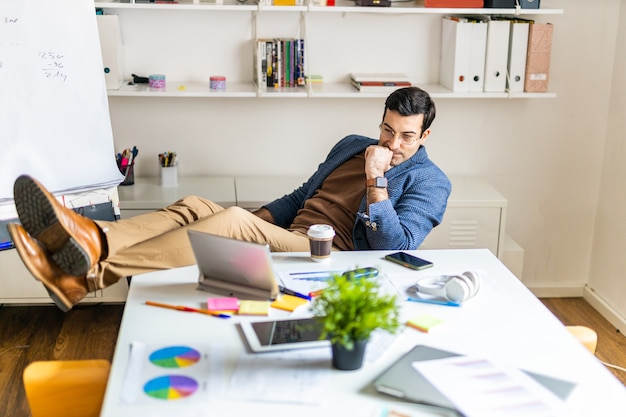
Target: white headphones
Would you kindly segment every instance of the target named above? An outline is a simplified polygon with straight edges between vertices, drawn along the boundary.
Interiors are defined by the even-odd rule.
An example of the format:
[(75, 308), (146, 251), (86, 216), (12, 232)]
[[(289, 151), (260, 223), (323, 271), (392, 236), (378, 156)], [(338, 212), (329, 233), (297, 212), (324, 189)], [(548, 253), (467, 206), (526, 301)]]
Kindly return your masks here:
[(446, 275), (424, 278), (418, 281), (415, 285), (416, 291), (424, 294), (437, 296), (449, 301), (458, 302), (466, 301), (476, 295), (480, 287), (480, 279), (478, 273), (471, 271), (467, 271), (459, 275)]

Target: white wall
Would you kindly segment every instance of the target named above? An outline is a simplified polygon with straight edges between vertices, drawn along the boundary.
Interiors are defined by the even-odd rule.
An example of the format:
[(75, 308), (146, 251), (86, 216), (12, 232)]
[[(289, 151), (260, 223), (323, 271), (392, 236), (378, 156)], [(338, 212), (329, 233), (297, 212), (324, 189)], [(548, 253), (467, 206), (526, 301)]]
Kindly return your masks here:
[(609, 102), (608, 124), (606, 148), (601, 181), (595, 232), (593, 238), (593, 253), (588, 284), (588, 299), (614, 323), (622, 332), (626, 332), (626, 258), (625, 254), (626, 244), (626, 8), (622, 6), (619, 16), (619, 28), (615, 50), (613, 72)]
[[(484, 176), (509, 199), (507, 231), (525, 250), (523, 282), (535, 289), (562, 287), (561, 294), (580, 293), (589, 276), (595, 219), (599, 201), (607, 128), (607, 116), (611, 111), (613, 135), (625, 116), (616, 96), (610, 103), (620, 8), (620, 0), (542, 0), (542, 8), (564, 8), (565, 14), (538, 18), (555, 24), (550, 89), (558, 94), (557, 99), (438, 99), (438, 113), (427, 148), (432, 158), (449, 174), (463, 174)], [(140, 148), (137, 175), (157, 175), (156, 154), (171, 148), (179, 154), (181, 175), (308, 174), (318, 165), (331, 145), (346, 134), (357, 133), (376, 136), (383, 108), (383, 99), (155, 99), (111, 97), (110, 104), (116, 149), (136, 145)], [(363, 18), (366, 25), (359, 26), (356, 18), (332, 14), (327, 30), (336, 37), (330, 50), (337, 56), (334, 67), (327, 61), (311, 70), (332, 80), (355, 68), (367, 71), (383, 69), (417, 72), (426, 83), (438, 72), (437, 52), (439, 39), (430, 19), (425, 28), (417, 29), (409, 19), (393, 26), (381, 16)], [(131, 56), (126, 56), (133, 67), (126, 72), (162, 72)], [(244, 43), (232, 46), (242, 54), (242, 66), (250, 65), (251, 50)], [(207, 73), (220, 73), (228, 70), (197, 56)], [(192, 63), (178, 58), (168, 64), (168, 71), (175, 72)], [(373, 38), (377, 40), (367, 49), (359, 45), (357, 54), (348, 54), (352, 46)], [(317, 21), (307, 26), (308, 38), (314, 38)], [(244, 37), (251, 35), (243, 25), (233, 24)], [(229, 16), (222, 16), (217, 24), (227, 28)], [(227, 74), (230, 80), (242, 76), (247, 70)], [(607, 183), (607, 194), (617, 187)], [(233, 42), (228, 36), (223, 36), (223, 42)], [(610, 145), (619, 147), (616, 137)]]

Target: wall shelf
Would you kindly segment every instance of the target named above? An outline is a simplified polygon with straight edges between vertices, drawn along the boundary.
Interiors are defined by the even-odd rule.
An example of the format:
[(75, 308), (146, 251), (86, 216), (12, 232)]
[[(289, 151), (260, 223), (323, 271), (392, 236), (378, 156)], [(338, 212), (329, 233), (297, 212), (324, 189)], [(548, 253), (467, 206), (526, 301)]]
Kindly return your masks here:
[[(183, 98), (345, 98), (353, 99), (385, 98), (389, 91), (361, 93), (349, 83), (346, 55), (337, 56), (337, 50), (326, 54), (326, 17), (336, 25), (338, 19), (358, 20), (364, 25), (371, 24), (375, 16), (397, 16), (401, 20), (422, 14), (417, 24), (434, 29), (438, 17), (449, 14), (482, 15), (515, 15), (534, 16), (563, 14), (563, 9), (519, 9), (516, 14), (516, 9), (462, 8), (428, 8), (413, 2), (396, 2), (390, 7), (359, 7), (350, 0), (338, 0), (336, 6), (321, 6), (310, 0), (301, 6), (273, 6), (261, 4), (240, 3), (236, 0), (223, 0), (223, 4), (193, 0), (181, 0), (176, 4), (139, 3), (129, 1), (95, 1), (95, 7), (121, 15), (121, 32), (129, 38), (127, 55), (134, 63), (129, 65), (133, 71), (142, 66), (152, 68), (171, 67), (164, 56), (178, 56), (178, 61), (188, 62), (190, 74), (173, 74), (170, 81), (168, 72), (167, 88), (160, 90), (149, 88), (145, 85), (132, 85), (126, 80), (120, 88), (107, 90), (110, 97)], [(256, 38), (279, 36), (273, 31), (277, 22), (292, 22), (300, 27), (300, 36), (305, 40), (306, 50), (305, 66), (307, 75), (324, 74), (324, 83), (311, 83), (304, 87), (282, 88), (278, 89), (259, 87), (253, 82), (251, 63), (253, 52), (249, 49)], [(167, 23), (171, 17), (171, 21), (189, 21), (189, 33), (192, 27), (198, 28), (208, 21), (207, 25), (236, 20), (239, 29), (228, 36), (229, 27), (224, 27), (224, 32), (217, 35), (231, 46), (223, 48), (219, 43), (211, 47), (222, 51), (207, 55), (204, 42), (200, 37), (193, 39), (173, 38), (159, 40), (160, 50), (142, 60), (137, 58), (135, 52), (144, 53), (143, 49), (154, 48), (149, 38), (132, 26), (139, 23), (154, 31), (159, 25)], [(433, 98), (450, 99), (517, 99), (556, 98), (556, 93), (495, 92), (454, 92), (438, 84), (433, 69), (418, 68), (406, 71), (414, 84), (429, 92)], [(227, 76), (227, 87), (224, 91), (210, 90), (208, 77), (192, 75), (200, 71), (196, 51), (204, 57), (204, 67), (220, 64), (219, 74)], [(357, 59), (355, 66), (359, 68), (376, 67), (375, 59), (364, 62), (364, 52), (355, 52)], [(425, 35), (435, 39), (438, 35), (436, 30), (425, 29)], [(237, 12), (232, 16), (222, 18), (214, 12)], [(364, 37), (358, 36), (364, 44), (378, 39), (367, 39), (368, 34)], [(265, 34), (259, 31), (260, 21), (265, 23)], [(432, 52), (428, 59), (435, 65), (436, 57)], [(381, 19), (387, 26), (392, 25), (389, 20)], [(199, 15), (193, 11), (204, 11), (208, 13)], [(415, 65), (405, 61), (405, 66)], [(206, 39), (212, 43), (216, 39)], [(337, 38), (340, 43), (346, 40)]]
[[(166, 89), (151, 89), (146, 84), (132, 85), (126, 83), (116, 90), (107, 90), (108, 96), (117, 97), (184, 98), (287, 98), (346, 98), (350, 99), (385, 98), (390, 92), (359, 92), (350, 83), (322, 83), (312, 84), (306, 87), (258, 89), (254, 83), (228, 83), (227, 88), (221, 91), (210, 89), (208, 84), (168, 81)], [(421, 84), (413, 83), (426, 91), (434, 98), (453, 99), (486, 99), (555, 98), (557, 93), (529, 93), (523, 92), (517, 93), (499, 92), (495, 93), (483, 92), (455, 92), (437, 84)]]
[(437, 14), (492, 15), (552, 15), (563, 14), (563, 9), (519, 9), (517, 13), (515, 9), (493, 8), (428, 8), (412, 2), (396, 2), (390, 7), (368, 7), (356, 6), (353, 1), (343, 0), (337, 1), (335, 6), (321, 6), (312, 1), (305, 5), (287, 6), (274, 6), (259, 4), (240, 3), (235, 0), (225, 0), (222, 5), (215, 2), (203, 2), (195, 3), (190, 0), (179, 0), (177, 4), (136, 3), (129, 0), (129, 2), (113, 1), (109, 2), (97, 1), (94, 4), (96, 8), (119, 9), (181, 10), (235, 11), (268, 11), (335, 13), (363, 13), (386, 14)]

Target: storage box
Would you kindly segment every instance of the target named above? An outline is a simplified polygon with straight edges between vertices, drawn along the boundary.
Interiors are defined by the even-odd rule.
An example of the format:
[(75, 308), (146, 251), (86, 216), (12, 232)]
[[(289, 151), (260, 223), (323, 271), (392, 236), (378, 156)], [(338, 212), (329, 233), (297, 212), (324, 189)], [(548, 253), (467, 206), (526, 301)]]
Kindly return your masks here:
[[(516, 4), (516, 0), (484, 0), (484, 8), (515, 8)], [(526, 9), (540, 9), (540, 0), (518, 0), (521, 8)]]
[(483, 8), (483, 0), (424, 0), (424, 7), (441, 8)]

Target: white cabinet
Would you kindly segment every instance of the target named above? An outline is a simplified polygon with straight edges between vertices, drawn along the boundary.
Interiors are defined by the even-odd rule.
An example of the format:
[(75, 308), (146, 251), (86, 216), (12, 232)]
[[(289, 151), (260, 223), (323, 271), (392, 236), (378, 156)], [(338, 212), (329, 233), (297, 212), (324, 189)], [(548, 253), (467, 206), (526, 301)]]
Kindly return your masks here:
[(123, 219), (159, 209), (189, 195), (197, 195), (210, 200), (224, 207), (236, 205), (236, 196), (234, 178), (230, 177), (182, 177), (177, 186), (161, 186), (159, 177), (151, 177), (147, 178), (136, 178), (134, 185), (117, 187), (120, 200), (121, 218)]
[[(225, 207), (236, 205), (251, 210), (257, 209), (264, 204), (293, 191), (307, 179), (300, 176), (264, 177), (180, 177), (178, 186), (162, 187), (158, 177), (143, 178), (136, 176), (134, 185), (117, 187), (122, 218), (127, 218), (164, 207), (188, 195), (196, 195), (212, 200)], [(505, 227), (507, 199), (485, 181), (474, 177), (450, 176), (453, 188), (443, 222), (430, 233), (420, 248), (427, 249), (458, 248), (487, 248), (502, 259), (504, 251)], [(15, 249), (0, 252), (0, 265), (2, 269), (2, 284), (0, 288), (0, 303), (50, 303), (50, 298), (42, 284), (35, 280), (24, 266)], [(83, 302), (120, 302), (125, 300), (128, 289), (127, 280), (120, 280), (117, 284), (89, 295)]]
[[(359, 93), (349, 82), (349, 72), (405, 72), (413, 82), (428, 91), (433, 98), (474, 98), (555, 97), (553, 93), (456, 93), (439, 85), (439, 55), (441, 16), (447, 14), (514, 14), (514, 9), (442, 9), (426, 8), (413, 2), (396, 2), (390, 7), (360, 7), (347, 0), (338, 1), (336, 6), (321, 6), (314, 1), (302, 6), (268, 6), (225, 0), (224, 4), (179, 0), (178, 4), (135, 3), (95, 1), (95, 7), (119, 16), (123, 42), (125, 74), (128, 80), (131, 73), (147, 76), (151, 73), (166, 74), (166, 88), (157, 90), (125, 83), (118, 89), (109, 89), (109, 96), (169, 97), (289, 97), (360, 98), (383, 97), (388, 93)], [(307, 75), (323, 75), (324, 83), (312, 83), (304, 87), (260, 89), (253, 82), (253, 61), (255, 38), (296, 37), (305, 39), (305, 67)], [(521, 9), (519, 15), (539, 19), (564, 13), (562, 9)], [(227, 76), (227, 87), (224, 92), (209, 89), (210, 75)], [(407, 51), (401, 54), (388, 54), (389, 41), (394, 43), (394, 50)]]
[[(504, 250), (505, 227), (507, 199), (484, 180), (475, 177), (451, 176), (452, 190), (443, 222), (432, 231), (421, 246), (422, 249), (463, 248), (487, 248), (500, 258)], [(157, 178), (136, 178), (135, 186), (119, 187), (120, 205), (123, 218), (159, 208), (174, 202), (185, 193), (196, 195), (213, 200), (226, 207), (236, 205), (249, 210), (255, 210), (263, 205), (292, 191), (303, 183), (307, 178), (296, 176), (271, 177), (262, 176), (258, 177), (237, 177), (229, 179), (221, 178), (181, 177), (179, 186), (165, 191), (159, 187)], [(232, 183), (234, 188), (230, 191), (224, 188), (220, 190), (209, 185)]]
[[(33, 277), (23, 264), (16, 250), (12, 249), (0, 252), (0, 264), (2, 267), (2, 282), (0, 286), (0, 304), (27, 304), (52, 303), (51, 299), (43, 285)], [(128, 283), (124, 280), (120, 280), (117, 284), (90, 294), (81, 302), (87, 303), (92, 302), (121, 302), (125, 301), (128, 290)]]
[[(16, 249), (0, 251), (0, 304), (18, 303), (22, 304), (39, 303), (50, 303), (51, 299), (44, 287), (40, 282), (34, 279), (21, 260)], [(114, 213), (97, 215), (87, 214), (93, 218), (113, 218), (113, 214), (117, 215), (118, 198), (117, 187), (62, 195), (58, 195), (57, 200), (67, 207), (79, 208), (82, 214), (89, 213), (89, 209), (105, 204), (112, 204), (114, 208)], [(120, 302), (125, 301), (128, 288), (127, 280), (121, 280), (118, 283), (104, 290), (89, 294), (83, 302)], [(6, 219), (13, 219), (18, 217), (13, 204), (0, 205), (2, 217)]]

